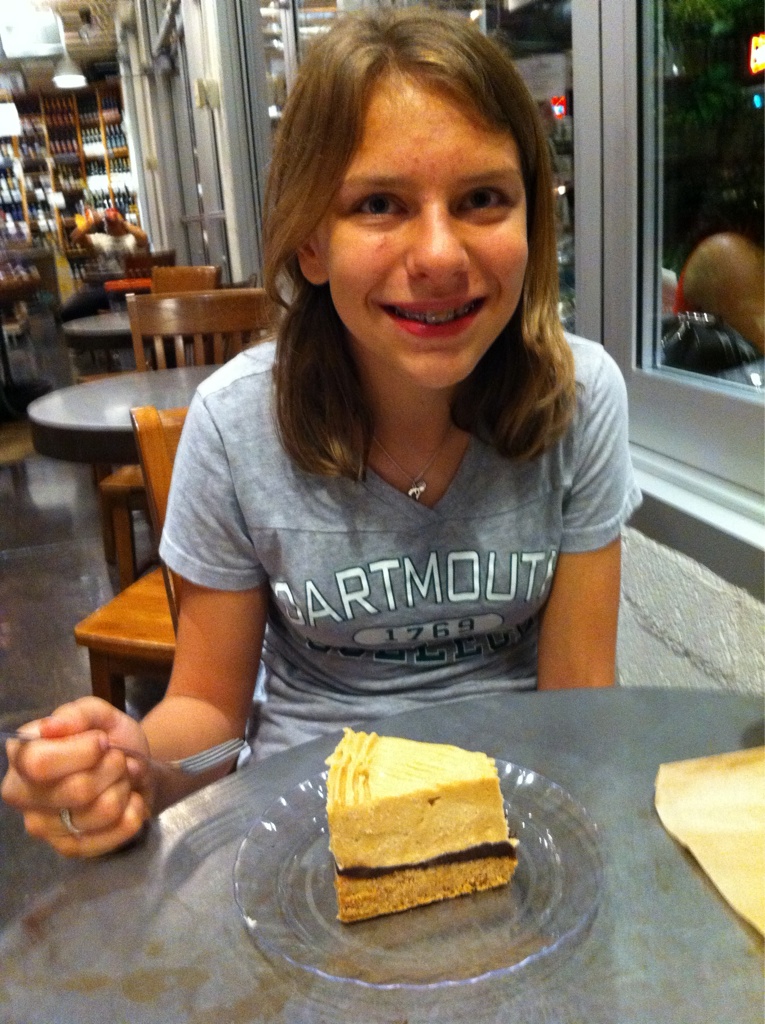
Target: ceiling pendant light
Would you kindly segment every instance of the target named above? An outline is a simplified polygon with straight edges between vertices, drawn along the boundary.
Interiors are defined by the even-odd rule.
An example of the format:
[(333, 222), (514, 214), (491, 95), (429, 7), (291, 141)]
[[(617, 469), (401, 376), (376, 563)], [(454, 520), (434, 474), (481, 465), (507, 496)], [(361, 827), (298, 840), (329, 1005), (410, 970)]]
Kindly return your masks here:
[(66, 53), (58, 65), (53, 76), (53, 81), (56, 86), (61, 89), (74, 89), (86, 86), (87, 82), (86, 78), (80, 66), (76, 63)]

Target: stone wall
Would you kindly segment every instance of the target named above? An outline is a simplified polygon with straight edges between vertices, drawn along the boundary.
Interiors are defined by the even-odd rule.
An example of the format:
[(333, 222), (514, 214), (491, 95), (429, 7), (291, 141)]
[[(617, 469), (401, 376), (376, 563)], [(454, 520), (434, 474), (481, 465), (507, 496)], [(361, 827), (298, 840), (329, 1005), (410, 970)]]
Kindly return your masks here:
[(617, 660), (619, 685), (714, 689), (765, 695), (765, 606), (745, 591), (723, 580), (704, 566), (628, 527), (623, 534), (622, 596), (620, 609)]

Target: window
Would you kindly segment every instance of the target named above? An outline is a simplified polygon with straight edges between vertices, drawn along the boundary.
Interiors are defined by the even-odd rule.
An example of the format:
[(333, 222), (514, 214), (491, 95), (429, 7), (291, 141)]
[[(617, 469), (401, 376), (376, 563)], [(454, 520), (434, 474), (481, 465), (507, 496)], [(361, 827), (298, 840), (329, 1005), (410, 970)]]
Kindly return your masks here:
[(547, 134), (554, 178), (560, 299), (559, 308), (562, 323), (567, 330), (576, 331), (577, 317), (575, 270), (574, 189), (574, 117), (572, 19), (571, 5), (565, 0), (546, 0), (542, 3), (510, 3), (486, 6), (484, 28), (508, 50), (538, 106)]
[[(762, 179), (763, 111), (756, 98), (762, 95), (762, 75), (747, 77), (747, 46), (741, 42), (762, 32), (762, 5), (746, 0), (610, 0), (600, 6), (602, 51), (603, 274), (602, 279), (603, 342), (620, 364), (629, 388), (633, 454), (645, 490), (681, 508), (684, 503), (705, 521), (761, 549), (765, 546), (763, 515), (765, 421), (762, 390), (756, 384), (667, 366), (662, 348), (662, 283), (680, 271), (702, 218), (747, 202), (750, 230), (762, 232)], [(698, 27), (702, 11), (709, 21), (705, 32)]]
[(757, 57), (760, 35), (752, 32), (763, 23), (761, 0), (706, 0), (700, 8), (697, 0), (657, 0), (652, 9), (648, 4), (641, 26), (643, 162), (645, 188), (655, 195), (653, 223), (646, 212), (644, 227), (649, 242), (644, 251), (657, 257), (656, 267), (644, 266), (646, 279), (654, 268), (655, 310), (645, 309), (652, 322), (654, 345), (642, 350), (639, 364), (674, 368), (757, 389), (761, 400), (765, 399), (765, 264), (763, 244), (763, 141), (763, 72)]

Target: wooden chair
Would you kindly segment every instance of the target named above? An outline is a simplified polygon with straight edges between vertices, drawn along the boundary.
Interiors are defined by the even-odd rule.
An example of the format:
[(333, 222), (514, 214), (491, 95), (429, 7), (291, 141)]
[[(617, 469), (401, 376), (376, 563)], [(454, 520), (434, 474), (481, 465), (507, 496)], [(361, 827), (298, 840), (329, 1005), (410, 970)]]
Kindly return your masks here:
[[(123, 710), (125, 705), (125, 676), (135, 674), (156, 673), (169, 676), (175, 651), (176, 607), (172, 579), (166, 582), (163, 568), (157, 568), (140, 578), (74, 627), (75, 642), (89, 650), (92, 692)], [(130, 410), (145, 479), (153, 525), (158, 537), (164, 522), (173, 463), (185, 415), (186, 409), (159, 412), (151, 407)]]
[(150, 252), (139, 250), (132, 253), (126, 253), (123, 258), (124, 276), (128, 278), (133, 277), (151, 277), (152, 268), (156, 266), (174, 266), (176, 262), (176, 250), (165, 250)]
[(105, 475), (100, 474), (101, 467), (96, 467), (104, 549), (106, 560), (111, 563), (116, 562), (120, 589), (127, 587), (135, 580), (137, 573), (135, 535), (133, 519), (133, 512), (139, 510), (145, 513), (148, 511), (142, 474), (139, 465), (124, 465), (115, 467), (104, 467), (109, 470)]
[(151, 275), (152, 285), (151, 290), (153, 294), (164, 293), (174, 293), (196, 291), (208, 291), (220, 288), (221, 272), (221, 266), (154, 266)]
[[(180, 293), (128, 297), (128, 302), (137, 368), (143, 370), (167, 367), (166, 345), (172, 344), (177, 365), (222, 363), (248, 345), (261, 340), (272, 323), (269, 304), (263, 289), (239, 289), (232, 291), (219, 289), (208, 293)], [(142, 473), (139, 465), (125, 465), (114, 469), (98, 482), (106, 558), (117, 563), (120, 587), (124, 588), (135, 580), (137, 571), (133, 511), (147, 509)], [(220, 268), (189, 268), (179, 267), (166, 270), (212, 270), (220, 273)], [(152, 345), (153, 357), (151, 362), (146, 360), (145, 347), (148, 343)]]
[(169, 362), (179, 366), (223, 363), (246, 348), (265, 339), (274, 322), (272, 308), (263, 288), (248, 289), (220, 289), (212, 291), (169, 295), (130, 295), (127, 303), (131, 326), (136, 367), (140, 370), (165, 369)]
[[(159, 410), (151, 405), (132, 409), (131, 417), (146, 489), (150, 518), (157, 541), (161, 535), (165, 520), (173, 466), (187, 412), (186, 408)], [(177, 583), (175, 575), (163, 563), (162, 567), (173, 624), (177, 629)]]
[[(136, 573), (136, 556), (132, 516), (135, 511), (147, 512), (143, 481), (140, 467), (136, 465), (96, 468), (105, 556), (110, 563), (116, 562), (121, 589), (134, 581)], [(151, 292), (158, 293), (214, 290), (220, 286), (221, 266), (167, 266), (159, 264), (151, 267)]]

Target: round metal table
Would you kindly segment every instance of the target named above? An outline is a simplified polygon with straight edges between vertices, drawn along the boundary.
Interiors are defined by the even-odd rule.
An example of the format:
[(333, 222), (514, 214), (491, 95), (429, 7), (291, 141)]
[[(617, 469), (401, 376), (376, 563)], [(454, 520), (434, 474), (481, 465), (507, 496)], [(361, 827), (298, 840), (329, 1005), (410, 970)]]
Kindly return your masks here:
[(100, 313), (67, 321), (61, 325), (68, 346), (78, 351), (89, 351), (124, 348), (132, 348), (132, 338), (128, 311), (113, 311)]
[[(94, 862), (69, 863), (24, 835), (18, 814), (0, 808), (0, 881), (5, 895), (0, 904), (0, 1016), (30, 1024), (98, 1020), (145, 1024), (214, 1021), (325, 1024), (594, 1024), (763, 1024), (762, 938), (732, 911), (690, 856), (663, 829), (653, 807), (654, 782), (659, 764), (763, 744), (762, 698), (689, 691), (618, 689), (517, 694), (433, 704), (423, 710), (369, 724), (379, 732), (477, 749), (531, 769), (560, 784), (587, 808), (600, 827), (605, 873), (602, 900), (591, 933), (551, 973), (537, 977), (531, 990), (511, 975), (465, 986), (413, 992), (382, 990), (331, 981), (264, 954), (248, 937), (233, 896), (232, 873), (237, 850), (255, 819), (280, 796), (321, 770), (338, 737), (336, 733), (253, 764), (166, 810), (140, 846)], [(400, 943), (406, 943), (414, 922), (400, 915)]]
[(188, 405), (198, 384), (218, 368), (213, 365), (144, 372), (126, 372), (55, 391), (31, 403), (28, 408), (35, 450), (44, 455), (73, 462), (125, 464), (137, 462), (137, 452), (129, 413), (132, 407), (151, 404), (159, 408), (174, 408)]

